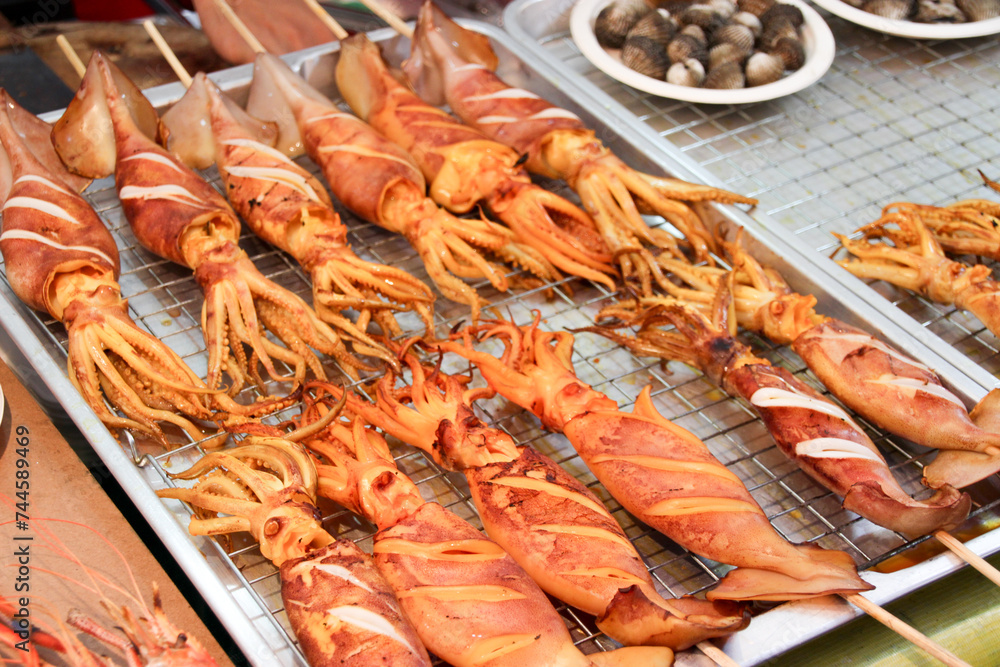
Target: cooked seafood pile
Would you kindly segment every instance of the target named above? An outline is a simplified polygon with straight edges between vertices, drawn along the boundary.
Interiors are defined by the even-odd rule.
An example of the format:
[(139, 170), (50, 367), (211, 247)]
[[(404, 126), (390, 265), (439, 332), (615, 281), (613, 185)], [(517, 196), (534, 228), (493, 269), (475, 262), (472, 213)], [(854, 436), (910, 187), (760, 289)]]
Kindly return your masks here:
[(595, 21), (594, 32), (599, 44), (607, 49), (620, 49), (620, 58), (625, 65), (642, 74), (677, 85), (715, 89), (735, 89), (765, 85), (779, 80), (788, 71), (798, 70), (805, 62), (801, 31), (803, 17), (799, 8), (772, 0), (714, 0), (704, 3), (695, 3), (678, 0), (663, 0), (656, 9), (644, 0), (616, 0), (600, 11)]
[(842, 0), (849, 5), (884, 18), (896, 20), (906, 20), (924, 23), (961, 23), (986, 20), (1000, 17), (1000, 2), (996, 0)]

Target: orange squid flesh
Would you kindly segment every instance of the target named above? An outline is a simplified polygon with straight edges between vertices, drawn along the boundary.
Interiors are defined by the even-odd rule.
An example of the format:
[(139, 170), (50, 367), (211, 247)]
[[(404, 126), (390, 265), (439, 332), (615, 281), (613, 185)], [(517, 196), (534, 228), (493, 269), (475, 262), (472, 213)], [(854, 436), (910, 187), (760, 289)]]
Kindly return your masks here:
[[(256, 368), (258, 361), (274, 379), (286, 380), (275, 368), (274, 360), (283, 361), (294, 369), (294, 380), (301, 382), (309, 368), (317, 377), (326, 377), (314, 349), (337, 358), (351, 377), (366, 366), (348, 352), (341, 338), (297, 296), (264, 277), (238, 245), (240, 224), (231, 208), (213, 187), (149, 138), (136, 123), (148, 115), (132, 111), (129, 104), (143, 107), (156, 119), (155, 112), (136, 87), (122, 88), (128, 82), (100, 52), (94, 52), (82, 86), (53, 130), (53, 142), (71, 170), (95, 176), (110, 163), (114, 170), (117, 191), (125, 215), (138, 241), (153, 253), (194, 270), (195, 276), (206, 296), (201, 318), (209, 357), (207, 386), (218, 387), (224, 370), (233, 379), (232, 394), (239, 390), (248, 378), (262, 384)], [(85, 130), (94, 108), (103, 109), (107, 123), (93, 131), (102, 143), (110, 136), (111, 161), (103, 144), (81, 152), (75, 141), (91, 137)], [(284, 344), (279, 345), (262, 334), (267, 328)], [(243, 344), (253, 351), (249, 359)]]
[[(736, 269), (736, 283), (733, 288), (734, 306), (739, 324), (780, 344), (790, 344), (820, 381), (844, 405), (882, 429), (916, 443), (942, 450), (924, 470), (924, 482), (936, 489), (946, 485), (961, 489), (1000, 470), (1000, 457), (992, 448), (1000, 446), (1000, 429), (995, 424), (1000, 414), (1000, 391), (993, 390), (970, 413), (957, 395), (945, 388), (934, 370), (898, 351), (864, 330), (815, 312), (816, 297), (794, 293), (777, 272), (762, 266), (737, 243), (724, 243), (725, 250)], [(675, 290), (674, 296), (686, 301), (693, 300), (704, 306), (711, 303), (725, 272), (717, 267), (698, 267), (670, 260), (660, 260), (664, 267), (693, 288)], [(641, 299), (645, 306), (655, 305), (657, 297)]]
[[(728, 286), (721, 288), (710, 318), (680, 303), (664, 304), (636, 314), (630, 322), (641, 326), (634, 338), (613, 332), (610, 327), (589, 327), (584, 330), (602, 334), (640, 354), (679, 360), (702, 370), (709, 379), (733, 396), (743, 396), (761, 418), (780, 450), (817, 482), (844, 498), (843, 507), (911, 539), (939, 530), (950, 530), (966, 519), (972, 500), (947, 484), (925, 501), (912, 500), (899, 485), (873, 442), (845, 411), (784, 369), (755, 356), (751, 349), (734, 339), (729, 324), (730, 294)], [(673, 332), (662, 329), (672, 325)]]
[[(412, 481), (397, 470), (385, 440), (356, 416), (348, 420), (339, 419), (306, 443), (319, 459), (320, 493), (377, 524), (373, 553), (376, 564), (393, 587), (402, 606), (424, 644), (433, 653), (455, 667), (492, 667), (529, 665), (550, 666), (592, 665), (589, 659), (575, 647), (562, 620), (540, 588), (500, 546), (438, 503), (424, 501)], [(317, 419), (321, 404), (314, 404), (302, 414), (303, 424)]]
[(465, 389), (470, 377), (444, 374), (438, 368), (429, 373), (412, 354), (402, 357), (412, 373), (412, 385), (394, 389), (395, 378), (389, 374), (378, 383), (376, 405), (349, 395), (348, 402), (352, 410), (390, 434), (429, 453), (445, 469), (462, 471), (469, 483), (470, 493), (488, 534), (514, 558), (545, 592), (598, 618), (597, 627), (625, 645), (662, 645), (678, 651), (708, 638), (726, 635), (743, 628), (749, 620), (741, 606), (729, 603), (708, 603), (688, 596), (677, 601), (660, 597), (642, 560), (615, 519), (591, 491), (547, 457), (528, 447), (518, 448), (508, 434), (489, 427), (474, 415), (470, 403), (476, 398), (493, 394), (490, 389)]
[[(499, 61), (485, 36), (460, 27), (429, 0), (421, 7), (408, 61), (402, 66), (417, 92), (425, 101), (438, 105), (448, 104), (454, 113), (487, 136), (514, 149), (520, 155), (527, 155), (527, 170), (546, 177), (566, 180), (578, 193), (587, 211), (593, 216), (608, 247), (612, 250), (625, 276), (637, 279), (647, 293), (653, 281), (660, 283), (666, 280), (652, 256), (664, 250), (677, 254), (677, 239), (664, 231), (649, 228), (640, 214), (653, 212), (672, 223), (687, 240), (697, 260), (705, 260), (715, 243), (700, 217), (686, 202), (697, 201), (755, 204), (755, 200), (715, 188), (637, 172), (626, 165), (599, 141), (575, 114), (555, 106), (527, 90), (510, 86), (493, 73)], [(658, 250), (650, 253), (648, 245)]]
[[(373, 315), (386, 333), (394, 336), (402, 333), (390, 311), (417, 308), (426, 325), (431, 323), (433, 294), (424, 284), (400, 269), (362, 260), (347, 245), (346, 230), (321, 183), (260, 135), (257, 124), (246, 127), (236, 108), (203, 73), (199, 73), (183, 98), (163, 116), (163, 123), (170, 131), (168, 147), (175, 151), (186, 149), (192, 156), (188, 166), (198, 166), (198, 152), (210, 153), (219, 170), (228, 200), (255, 234), (296, 258), (312, 278), (314, 307), (321, 319), (365, 346), (360, 352), (392, 362), (386, 350), (363, 332), (364, 326)], [(210, 136), (204, 138), (212, 147), (211, 152), (200, 147), (198, 132), (204, 124), (210, 128)], [(361, 312), (358, 326), (351, 323), (340, 312), (350, 308)]]
[(368, 556), (349, 540), (336, 540), (321, 527), (316, 501), (318, 475), (311, 458), (297, 445), (281, 438), (250, 436), (237, 448), (209, 454), (187, 470), (172, 476), (177, 479), (198, 480), (194, 487), (157, 490), (159, 497), (182, 500), (197, 508), (188, 530), (194, 535), (215, 535), (247, 530), (259, 542), (261, 553), (279, 567), (282, 598), (289, 621), (311, 667), (394, 665), (405, 667), (429, 667), (430, 660), (388, 586)]
[(295, 136), (280, 141), (285, 145), (303, 144), (310, 157), (320, 166), (335, 196), (349, 209), (360, 217), (387, 230), (403, 235), (418, 252), (431, 278), (442, 294), (451, 300), (469, 305), (476, 320), (483, 302), (474, 289), (461, 279), (487, 279), (499, 292), (508, 290), (508, 281), (502, 268), (487, 260), (482, 251), (493, 253), (545, 280), (557, 279), (558, 273), (534, 250), (517, 243), (508, 229), (486, 220), (457, 219), (426, 197), (426, 183), (419, 169), (408, 154), (356, 117), (344, 112), (294, 73), (279, 59), (263, 54), (257, 58), (249, 108), (258, 116), (284, 118), (290, 108), (294, 121), (285, 132)]
[[(159, 423), (173, 424), (195, 440), (202, 440), (206, 434), (190, 420), (212, 420), (213, 393), (168, 346), (136, 325), (130, 317), (117, 280), (121, 268), (116, 243), (92, 208), (74, 191), (90, 182), (70, 175), (54, 156), (47, 134), (37, 124), (48, 126), (15, 104), (5, 91), (0, 90), (0, 171), (9, 175), (3, 195), (3, 230), (0, 240), (7, 278), (15, 294), (30, 307), (48, 313), (65, 325), (68, 333), (68, 372), (71, 381), (100, 419), (111, 428), (125, 428), (144, 433), (167, 445), (167, 439)], [(49, 156), (48, 168), (35, 155)], [(108, 403), (122, 411), (122, 416), (109, 410)]]
[(446, 113), (424, 102), (392, 77), (377, 47), (363, 35), (355, 35), (342, 43), (337, 69), (338, 87), (352, 110), (391, 140), (411, 153), (429, 183), (431, 199), (453, 212), (465, 213), (483, 201), (492, 213), (514, 231), (520, 241), (533, 247), (560, 270), (614, 288), (612, 258), (592, 219), (569, 202), (533, 184), (519, 163), (519, 156), (514, 150), (494, 141)]
[(622, 413), (611, 399), (580, 381), (574, 374), (571, 360), (573, 341), (571, 333), (546, 333), (535, 324), (522, 328), (506, 321), (494, 321), (465, 332), (500, 338), (507, 347), (502, 360), (452, 340), (439, 346), (474, 362), (490, 386), (515, 403), (532, 411), (550, 430), (563, 431), (586, 464), (607, 489), (627, 510), (693, 553), (735, 566), (708, 595), (709, 600), (787, 600), (872, 589), (860, 578), (849, 554), (808, 545), (792, 545), (778, 534), (739, 478), (722, 465), (698, 438), (659, 415), (653, 406), (648, 387), (642, 392), (631, 414)]

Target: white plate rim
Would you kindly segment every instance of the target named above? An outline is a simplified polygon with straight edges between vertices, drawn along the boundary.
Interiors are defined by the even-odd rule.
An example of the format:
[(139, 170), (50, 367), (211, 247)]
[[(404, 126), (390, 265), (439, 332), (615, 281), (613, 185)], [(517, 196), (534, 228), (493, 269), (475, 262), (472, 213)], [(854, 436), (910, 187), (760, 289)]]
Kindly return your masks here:
[(916, 39), (955, 39), (979, 37), (1000, 33), (1000, 17), (980, 21), (956, 24), (934, 24), (884, 18), (854, 7), (840, 0), (812, 0), (815, 4), (848, 21), (876, 31), (891, 35)]
[(574, 42), (586, 58), (596, 67), (613, 78), (633, 87), (657, 96), (696, 103), (719, 104), (739, 104), (765, 101), (798, 92), (819, 80), (832, 65), (835, 53), (835, 44), (832, 32), (819, 14), (802, 0), (780, 0), (801, 9), (805, 20), (803, 27), (803, 43), (808, 55), (803, 67), (778, 81), (764, 86), (734, 90), (718, 90), (680, 86), (651, 78), (630, 69), (599, 45), (593, 31), (593, 22), (599, 12), (614, 0), (580, 0), (573, 8), (570, 18), (570, 29)]

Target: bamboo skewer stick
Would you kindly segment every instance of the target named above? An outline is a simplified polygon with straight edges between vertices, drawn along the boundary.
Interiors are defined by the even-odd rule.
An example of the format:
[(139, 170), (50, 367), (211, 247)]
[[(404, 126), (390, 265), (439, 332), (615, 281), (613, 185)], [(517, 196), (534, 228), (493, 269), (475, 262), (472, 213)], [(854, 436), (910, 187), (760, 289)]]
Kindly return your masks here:
[(970, 665), (939, 645), (928, 637), (881, 607), (859, 594), (841, 594), (844, 599), (861, 609), (871, 617), (906, 639), (949, 667), (971, 667)]
[(307, 6), (334, 35), (339, 40), (345, 39), (349, 36), (347, 31), (321, 6), (317, 0), (303, 0)]
[(709, 641), (705, 640), (696, 644), (696, 647), (705, 655), (721, 667), (740, 667), (739, 664), (724, 652)]
[(214, 3), (226, 19), (239, 34), (240, 36), (255, 53), (263, 53), (267, 51), (262, 44), (239, 17), (226, 0), (214, 0)]
[(83, 78), (87, 69), (84, 64), (70, 44), (65, 35), (59, 34), (56, 38), (56, 42), (79, 77)]
[(972, 551), (956, 538), (943, 530), (939, 530), (932, 534), (939, 541), (966, 562), (977, 570), (995, 584), (1000, 586), (1000, 572), (984, 559)]
[(190, 86), (193, 80), (176, 55), (151, 20), (147, 19), (142, 24), (154, 43), (179, 79), (186, 88)]
[(361, 3), (364, 5), (377, 16), (382, 19), (392, 28), (401, 35), (412, 39), (414, 30), (379, 0), (361, 0)]

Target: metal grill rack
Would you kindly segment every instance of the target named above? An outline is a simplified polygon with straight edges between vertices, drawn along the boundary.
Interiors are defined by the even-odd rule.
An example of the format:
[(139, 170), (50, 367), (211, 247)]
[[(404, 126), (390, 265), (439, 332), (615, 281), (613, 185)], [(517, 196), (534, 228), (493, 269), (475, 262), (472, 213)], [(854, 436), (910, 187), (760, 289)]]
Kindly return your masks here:
[[(581, 53), (568, 33), (568, 16), (573, 4), (565, 0), (518, 0), (505, 10), (505, 29), (525, 45), (577, 74), (631, 112), (650, 129), (734, 191), (760, 199), (756, 218), (782, 235), (791, 231), (801, 246), (814, 251), (816, 262), (851, 290), (859, 286), (853, 277), (825, 259), (839, 247), (831, 232), (848, 234), (879, 217), (883, 206), (900, 201), (942, 206), (964, 198), (991, 198), (976, 170), (1000, 179), (1000, 101), (995, 94), (1000, 85), (1000, 44), (995, 36), (947, 41), (923, 41), (884, 35), (853, 24), (817, 8), (834, 33), (837, 49), (833, 66), (819, 82), (791, 96), (751, 105), (700, 105), (657, 97), (620, 83), (595, 68)], [(961, 369), (991, 388), (1000, 372), (1000, 341), (973, 316), (932, 302), (880, 281), (869, 285), (923, 327), (967, 358)]]
[[(594, 335), (579, 335), (574, 358), (578, 375), (628, 409), (644, 385), (653, 383), (655, 405), (662, 414), (699, 436), (728, 467), (744, 480), (779, 532), (789, 539), (847, 551), (862, 568), (904, 547), (905, 539), (842, 510), (837, 499), (811, 481), (776, 450), (761, 423), (742, 402), (728, 398), (695, 371), (675, 363), (664, 368)], [(195, 539), (197, 563), (191, 564), (185, 535), (182, 544), (170, 547), (188, 558), (187, 570), (204, 589), (224, 590), (239, 605), (220, 614), (251, 661), (262, 664), (304, 665), (282, 610), (276, 572), (250, 541), (237, 536), (228, 550), (209, 538)], [(204, 374), (207, 359), (200, 329), (201, 294), (189, 271), (166, 262), (137, 247), (119, 206), (110, 179), (93, 184), (86, 195), (116, 236), (122, 256), (122, 284), (135, 320), (174, 348), (197, 373)], [(487, 421), (553, 458), (589, 486), (607, 505), (645, 559), (657, 583), (670, 596), (701, 591), (715, 583), (729, 568), (687, 553), (671, 541), (635, 521), (595, 480), (563, 436), (544, 432), (534, 418), (500, 398), (479, 402), (479, 414)], [(485, 293), (502, 313), (524, 325), (537, 310), (548, 330), (588, 326), (611, 295), (599, 285), (567, 280), (545, 288), (505, 295)], [(190, 513), (179, 501), (158, 502), (149, 492), (175, 483), (166, 473), (185, 469), (203, 453), (193, 442), (168, 453), (143, 441), (135, 443), (141, 468), (123, 469), (121, 460), (107, 464), (129, 491), (137, 474), (145, 487), (136, 492), (145, 514), (169, 512), (168, 525), (151, 521), (158, 531), (172, 534), (169, 544), (185, 531)], [(434, 499), (481, 528), (463, 476), (442, 471), (419, 452), (402, 446), (396, 450), (398, 466), (414, 480), (425, 498)], [(361, 257), (399, 266), (426, 280), (420, 261), (404, 240), (361, 222), (341, 210), (350, 231), (349, 241)], [(309, 301), (310, 285), (295, 262), (246, 233), (240, 242), (262, 273)], [(908, 492), (928, 496), (919, 483), (922, 454), (865, 425)], [(66, 334), (58, 323), (42, 320), (19, 304), (13, 308), (35, 334), (48, 367), (64, 366)], [(592, 618), (560, 605), (561, 612), (573, 636), (585, 652), (612, 649), (615, 644), (597, 631)], [(373, 526), (329, 505), (323, 523), (335, 534), (351, 539), (370, 552)], [(116, 458), (103, 427), (80, 415), (79, 397), (65, 391), (65, 381), (55, 392), (105, 457)], [(774, 364), (780, 364), (815, 386), (796, 354), (750, 335), (743, 340)], [(439, 333), (467, 314), (467, 308), (439, 299), (437, 321)], [(507, 45), (503, 56), (519, 58), (513, 69), (531, 80), (531, 55), (513, 55)], [(401, 322), (408, 331), (419, 333), (422, 327), (415, 315), (406, 315)], [(576, 100), (571, 107), (583, 114), (587, 100)], [(332, 378), (342, 377), (333, 364), (327, 364)], [(218, 184), (214, 169), (203, 174)], [(446, 371), (464, 368), (451, 360)], [(6, 282), (1, 291), (14, 304)], [(614, 131), (605, 127), (604, 137), (611, 141)], [(226, 603), (206, 595), (213, 606)], [(252, 630), (238, 626), (244, 616)], [(295, 408), (273, 419), (294, 415)], [(301, 163), (316, 172), (307, 160)]]

